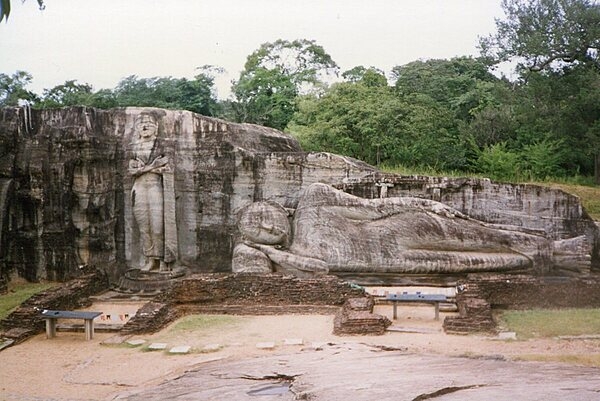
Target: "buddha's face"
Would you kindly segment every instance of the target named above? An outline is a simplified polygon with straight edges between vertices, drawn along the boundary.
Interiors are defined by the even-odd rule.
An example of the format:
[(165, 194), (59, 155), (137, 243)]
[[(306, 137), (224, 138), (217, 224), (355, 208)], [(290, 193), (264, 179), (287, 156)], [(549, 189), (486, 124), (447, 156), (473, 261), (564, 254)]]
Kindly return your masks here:
[(283, 244), (287, 241), (290, 231), (290, 227), (286, 211), (281, 206), (266, 202), (256, 202), (249, 206), (242, 214), (239, 223), (240, 232), (249, 240), (256, 243), (270, 245)]
[(136, 120), (136, 131), (140, 138), (146, 139), (156, 137), (158, 127), (156, 122), (151, 116), (143, 115)]

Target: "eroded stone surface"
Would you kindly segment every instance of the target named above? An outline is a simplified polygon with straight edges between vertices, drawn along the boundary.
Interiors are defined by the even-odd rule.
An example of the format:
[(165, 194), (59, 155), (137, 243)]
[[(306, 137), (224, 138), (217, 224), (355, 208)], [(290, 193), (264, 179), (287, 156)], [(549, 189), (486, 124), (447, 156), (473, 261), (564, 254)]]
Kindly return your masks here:
[(134, 393), (124, 393), (115, 399), (131, 401), (174, 399), (184, 393), (187, 398), (202, 399), (221, 399), (252, 400), (257, 398), (249, 394), (257, 385), (257, 380), (261, 380), (265, 385), (287, 379), (291, 384), (289, 393), (277, 395), (277, 400), (309, 399), (335, 401), (339, 400), (370, 401), (424, 400), (437, 396), (447, 400), (466, 400), (489, 401), (501, 399), (521, 400), (542, 399), (550, 401), (576, 400), (589, 401), (597, 399), (600, 380), (597, 369), (572, 366), (561, 364), (522, 363), (490, 359), (475, 359), (428, 355), (420, 355), (398, 351), (385, 351), (357, 344), (327, 347), (318, 352), (308, 351), (287, 355), (267, 355), (260, 358), (250, 358), (238, 360), (225, 360), (198, 366), (177, 379)]

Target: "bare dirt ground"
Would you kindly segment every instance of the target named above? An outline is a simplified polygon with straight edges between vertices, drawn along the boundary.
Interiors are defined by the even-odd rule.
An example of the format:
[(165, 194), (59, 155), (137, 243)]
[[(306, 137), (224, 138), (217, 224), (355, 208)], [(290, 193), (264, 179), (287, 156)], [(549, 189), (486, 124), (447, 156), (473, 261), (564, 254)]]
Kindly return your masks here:
[[(482, 336), (451, 336), (443, 333), (440, 321), (433, 321), (433, 307), (399, 307), (400, 318), (393, 325), (416, 332), (390, 332), (382, 336), (337, 337), (332, 334), (333, 316), (296, 315), (276, 316), (235, 316), (224, 318), (217, 324), (188, 330), (171, 326), (156, 334), (132, 337), (146, 342), (141, 346), (107, 345), (114, 334), (97, 332), (92, 341), (85, 341), (83, 333), (61, 332), (53, 340), (41, 335), (0, 352), (0, 400), (226, 400), (269, 400), (309, 399), (314, 400), (424, 400), (493, 399), (600, 400), (600, 369), (564, 364), (515, 361), (527, 355), (587, 355), (600, 353), (600, 341), (547, 339), (520, 341), (502, 341)], [(292, 386), (280, 395), (276, 387), (261, 395), (252, 390), (277, 384), (282, 380)], [(184, 355), (172, 355), (167, 350), (180, 345), (190, 345), (193, 351)], [(166, 343), (167, 351), (148, 351), (144, 348), (150, 343)], [(379, 306), (376, 312), (391, 316), (391, 307)], [(273, 343), (273, 349), (259, 349), (256, 344)]]

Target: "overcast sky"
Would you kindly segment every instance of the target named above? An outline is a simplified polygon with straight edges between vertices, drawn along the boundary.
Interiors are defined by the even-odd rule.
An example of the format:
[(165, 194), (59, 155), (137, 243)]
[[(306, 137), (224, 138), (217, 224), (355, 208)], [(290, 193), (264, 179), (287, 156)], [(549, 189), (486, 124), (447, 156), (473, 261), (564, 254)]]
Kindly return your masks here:
[(0, 23), (0, 72), (11, 74), (18, 70), (30, 71), (34, 79), (29, 89), (37, 93), (72, 79), (93, 85), (94, 89), (114, 88), (121, 78), (134, 74), (140, 77), (168, 76), (193, 78), (196, 67), (208, 64), (223, 67), (228, 73), (217, 81), (220, 97), (226, 96), (231, 79), (237, 78), (248, 56), (263, 43), (283, 39), (314, 39), (328, 52), (343, 71), (359, 65), (374, 66), (388, 72), (395, 66), (419, 59), (440, 58), (477, 54), (478, 37), (495, 31), (494, 18), (503, 16), (499, 0), (174, 0), (45, 0), (46, 10), (39, 11), (36, 0), (13, 0), (9, 21)]

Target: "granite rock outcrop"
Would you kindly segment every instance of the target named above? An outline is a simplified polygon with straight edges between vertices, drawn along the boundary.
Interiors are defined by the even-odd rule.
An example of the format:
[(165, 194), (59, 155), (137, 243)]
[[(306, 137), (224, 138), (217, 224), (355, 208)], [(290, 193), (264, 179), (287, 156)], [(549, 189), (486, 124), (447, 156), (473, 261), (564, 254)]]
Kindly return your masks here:
[[(166, 237), (175, 238), (175, 248), (170, 242), (168, 265), (192, 273), (231, 272), (233, 260), (253, 262), (259, 271), (272, 262), (268, 259), (256, 260), (256, 249), (243, 243), (239, 222), (240, 213), (254, 203), (265, 201), (276, 203), (291, 217), (297, 208), (301, 193), (312, 184), (321, 183), (364, 199), (404, 197), (420, 198), (440, 202), (474, 220), (523, 231), (542, 232), (564, 256), (557, 265), (547, 265), (535, 273), (565, 272), (578, 274), (600, 269), (598, 226), (586, 214), (577, 198), (561, 191), (530, 185), (500, 184), (484, 179), (452, 179), (386, 174), (360, 161), (332, 154), (303, 152), (295, 139), (279, 131), (254, 125), (232, 123), (183, 111), (141, 108), (121, 108), (108, 110), (75, 107), (60, 109), (27, 111), (21, 108), (0, 109), (0, 274), (5, 277), (15, 273), (31, 281), (39, 279), (65, 280), (78, 276), (82, 266), (90, 265), (103, 268), (114, 283), (129, 269), (143, 266), (145, 257), (138, 222), (134, 217), (132, 193), (136, 177), (129, 172), (136, 152), (136, 119), (143, 114), (151, 115), (156, 121), (158, 150), (168, 159), (169, 178), (159, 178), (164, 187), (164, 201), (175, 217), (164, 219)], [(236, 243), (247, 247), (235, 252)], [(294, 238), (285, 238), (287, 246)]]

